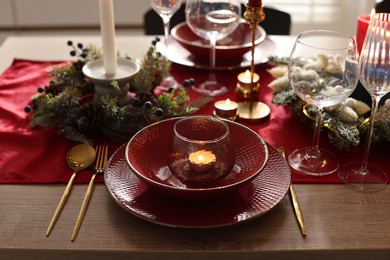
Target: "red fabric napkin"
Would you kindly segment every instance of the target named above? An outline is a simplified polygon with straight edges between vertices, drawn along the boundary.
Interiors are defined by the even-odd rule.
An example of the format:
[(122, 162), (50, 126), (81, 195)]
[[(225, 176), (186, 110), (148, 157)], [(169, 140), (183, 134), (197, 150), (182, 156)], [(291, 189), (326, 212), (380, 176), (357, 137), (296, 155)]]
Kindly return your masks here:
[[(30, 128), (30, 115), (24, 111), (25, 105), (29, 103), (31, 96), (37, 93), (37, 88), (48, 83), (49, 79), (48, 71), (54, 66), (59, 66), (67, 63), (63, 61), (51, 61), (45, 62), (16, 59), (13, 63), (0, 77), (0, 183), (46, 183), (67, 182), (73, 171), (67, 167), (65, 160), (66, 153), (75, 143), (58, 135), (57, 129)], [(239, 122), (247, 126), (259, 134), (266, 141), (275, 147), (284, 146), (287, 155), (296, 148), (311, 145), (313, 131), (310, 126), (301, 122), (299, 118), (286, 108), (271, 104), (272, 92), (267, 86), (273, 78), (266, 72), (267, 64), (256, 66), (256, 72), (261, 76), (260, 100), (270, 106), (271, 113), (269, 118), (259, 123)], [(354, 148), (349, 152), (339, 151), (329, 144), (324, 131), (321, 136), (321, 146), (335, 153), (338, 157), (341, 163), (362, 160), (362, 147)], [(207, 70), (194, 69), (174, 64), (171, 73), (179, 83), (190, 77), (199, 82), (206, 78), (208, 74)], [(336, 174), (320, 177), (307, 176), (293, 171), (293, 183), (341, 183)], [(369, 161), (388, 171), (390, 167), (386, 165), (386, 154), (380, 151), (386, 145), (372, 146)], [(215, 101), (227, 99), (238, 100), (236, 94), (232, 91), (226, 95), (215, 97), (214, 101), (201, 108), (198, 114), (204, 114), (211, 115), (214, 109), (213, 105)], [(244, 70), (233, 70), (231, 71), (218, 71), (216, 76), (235, 85), (237, 81), (237, 75)], [(109, 144), (109, 151), (111, 155), (121, 144), (115, 143), (103, 137), (95, 142)], [(84, 183), (89, 181), (91, 174), (87, 169), (77, 175), (75, 182)], [(188, 90), (192, 99), (199, 97), (198, 93)], [(98, 176), (97, 182), (102, 182), (102, 176)]]

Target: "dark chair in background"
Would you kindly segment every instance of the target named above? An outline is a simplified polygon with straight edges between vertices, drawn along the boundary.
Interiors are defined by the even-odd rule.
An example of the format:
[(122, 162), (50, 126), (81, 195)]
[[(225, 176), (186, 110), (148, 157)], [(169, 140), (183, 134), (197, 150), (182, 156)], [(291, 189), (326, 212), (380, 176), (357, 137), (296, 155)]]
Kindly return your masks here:
[[(163, 22), (162, 18), (151, 8), (144, 15), (144, 22), (143, 20), (144, 27), (144, 31), (146, 35), (164, 35), (164, 31)], [(178, 11), (171, 17), (170, 22), (170, 29), (171, 29), (176, 25), (184, 21), (185, 21), (185, 6), (183, 3), (182, 5)]]
[[(288, 13), (272, 8), (268, 7), (264, 7), (264, 12), (267, 18), (259, 25), (270, 35), (289, 35), (291, 27), (291, 17)], [(146, 35), (163, 35), (164, 33), (162, 18), (152, 9), (149, 9), (144, 15), (144, 31)], [(180, 23), (185, 21), (185, 5), (183, 4), (179, 10), (173, 15), (170, 21), (170, 28), (172, 28), (176, 25)], [(242, 15), (246, 9), (244, 5), (242, 5)]]
[[(264, 7), (263, 10), (266, 16), (264, 21), (259, 24), (266, 32), (269, 35), (288, 35), (290, 34), (291, 24), (291, 18), (290, 14), (273, 8), (268, 7)], [(242, 11), (244, 14), (245, 10), (245, 6), (242, 7)]]

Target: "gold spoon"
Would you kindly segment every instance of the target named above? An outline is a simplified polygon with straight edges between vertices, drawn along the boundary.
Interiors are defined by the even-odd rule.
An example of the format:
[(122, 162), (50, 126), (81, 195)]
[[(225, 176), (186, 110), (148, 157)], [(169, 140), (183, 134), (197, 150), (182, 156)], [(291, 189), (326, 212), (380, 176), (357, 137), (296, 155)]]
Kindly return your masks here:
[(69, 180), (64, 192), (53, 216), (46, 233), (46, 236), (49, 236), (55, 224), (64, 205), (66, 201), (75, 178), (77, 173), (78, 172), (87, 168), (93, 163), (96, 157), (96, 153), (95, 149), (91, 146), (86, 144), (78, 144), (71, 148), (67, 154), (66, 159), (67, 163), (70, 168), (74, 170), (74, 171)]

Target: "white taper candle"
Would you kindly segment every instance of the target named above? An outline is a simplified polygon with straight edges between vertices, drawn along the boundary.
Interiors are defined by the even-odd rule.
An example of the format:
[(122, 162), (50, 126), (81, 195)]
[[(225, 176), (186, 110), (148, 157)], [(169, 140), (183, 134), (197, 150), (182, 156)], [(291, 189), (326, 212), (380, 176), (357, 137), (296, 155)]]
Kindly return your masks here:
[(117, 68), (117, 53), (115, 39), (115, 29), (113, 9), (113, 0), (99, 0), (100, 20), (100, 24), (102, 39), (103, 55), (104, 71), (106, 75), (115, 75)]

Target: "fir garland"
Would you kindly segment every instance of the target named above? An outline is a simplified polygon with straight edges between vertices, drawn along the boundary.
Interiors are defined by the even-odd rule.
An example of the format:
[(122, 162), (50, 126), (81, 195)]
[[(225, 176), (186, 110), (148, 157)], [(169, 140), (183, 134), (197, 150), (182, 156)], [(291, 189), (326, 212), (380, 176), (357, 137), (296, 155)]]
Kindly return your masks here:
[[(366, 136), (369, 124), (370, 107), (363, 102), (350, 97), (342, 103), (322, 109), (322, 118), (321, 129), (326, 130), (329, 141), (338, 149), (348, 151), (353, 146), (358, 146), (363, 138)], [(300, 115), (304, 121), (309, 121), (314, 124), (315, 112), (313, 108), (298, 97), (290, 86), (287, 75), (288, 63), (288, 58), (282, 57), (271, 56), (268, 61), (274, 66), (267, 71), (275, 78), (269, 85), (274, 95), (271, 103), (288, 107)], [(387, 99), (378, 110), (374, 124), (372, 143), (386, 142), (390, 141), (390, 99)]]
[[(94, 95), (94, 85), (82, 74), (82, 67), (88, 62), (102, 57), (102, 51), (91, 45), (85, 47), (80, 43), (74, 46), (72, 40), (67, 43), (71, 48), (70, 55), (78, 58), (64, 67), (53, 67), (50, 73), (50, 81), (48, 85), (38, 88), (38, 93), (32, 97), (31, 103), (24, 108), (26, 112), (32, 111), (31, 127), (43, 127), (48, 128), (57, 127), (60, 134), (67, 138), (78, 142), (92, 144), (95, 133), (102, 133), (117, 142), (124, 142), (143, 127), (167, 117), (187, 115), (195, 112), (203, 105), (211, 100), (210, 98), (202, 98), (198, 100), (191, 101), (186, 91), (183, 87), (171, 90), (166, 93), (155, 95), (155, 89), (168, 74), (171, 63), (156, 50), (156, 44), (160, 40), (156, 37), (143, 59), (140, 70), (130, 83), (131, 98), (125, 104), (118, 102), (118, 98), (110, 95)], [(193, 79), (186, 80), (186, 86), (194, 84)], [(113, 88), (118, 87), (116, 82), (112, 82)]]

